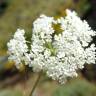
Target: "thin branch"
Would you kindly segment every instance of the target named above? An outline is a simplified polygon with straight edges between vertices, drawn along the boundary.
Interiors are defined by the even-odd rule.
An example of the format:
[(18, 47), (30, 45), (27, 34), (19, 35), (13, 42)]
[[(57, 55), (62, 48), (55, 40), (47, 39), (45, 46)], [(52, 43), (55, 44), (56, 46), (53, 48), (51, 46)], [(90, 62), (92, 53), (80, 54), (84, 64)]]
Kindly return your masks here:
[(34, 91), (36, 88), (38, 84), (42, 74), (42, 72), (40, 72), (34, 85), (29, 96), (33, 96)]

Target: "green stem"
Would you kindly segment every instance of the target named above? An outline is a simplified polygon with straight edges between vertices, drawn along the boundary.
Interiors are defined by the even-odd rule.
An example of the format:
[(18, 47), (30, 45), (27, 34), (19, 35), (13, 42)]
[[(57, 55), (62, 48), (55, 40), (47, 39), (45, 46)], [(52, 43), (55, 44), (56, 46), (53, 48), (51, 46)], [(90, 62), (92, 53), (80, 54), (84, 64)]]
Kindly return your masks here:
[(34, 85), (31, 91), (29, 96), (33, 96), (33, 94), (38, 84), (41, 77), (42, 72), (40, 72)]

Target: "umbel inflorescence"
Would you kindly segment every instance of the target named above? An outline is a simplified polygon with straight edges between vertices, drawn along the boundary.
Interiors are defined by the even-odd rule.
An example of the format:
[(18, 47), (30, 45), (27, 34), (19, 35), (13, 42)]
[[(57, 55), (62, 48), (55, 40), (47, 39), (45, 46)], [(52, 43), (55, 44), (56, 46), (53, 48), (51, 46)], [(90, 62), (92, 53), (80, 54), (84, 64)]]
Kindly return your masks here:
[(17, 30), (13, 38), (8, 43), (8, 48), (9, 60), (13, 60), (15, 63), (17, 68), (21, 68), (19, 67), (23, 64), (33, 68), (31, 69), (35, 72), (40, 72), (41, 70), (47, 74), (50, 77), (55, 80), (57, 80), (62, 83), (64, 83), (67, 79), (67, 77), (72, 77), (77, 76), (77, 72), (75, 72), (79, 69), (82, 69), (84, 66), (84, 64), (95, 64), (95, 49), (96, 49), (94, 44), (88, 44), (92, 41), (92, 37), (96, 35), (96, 32), (91, 29), (88, 24), (85, 20), (81, 20), (74, 11), (66, 10), (66, 15), (63, 19), (63, 17), (57, 18), (59, 19), (54, 19), (54, 17), (48, 17), (44, 15), (42, 15), (37, 19), (33, 22), (32, 37), (31, 39), (33, 41), (29, 43), (31, 47), (31, 49), (28, 48), (27, 42), (24, 36), (25, 32), (24, 30), (18, 29)]

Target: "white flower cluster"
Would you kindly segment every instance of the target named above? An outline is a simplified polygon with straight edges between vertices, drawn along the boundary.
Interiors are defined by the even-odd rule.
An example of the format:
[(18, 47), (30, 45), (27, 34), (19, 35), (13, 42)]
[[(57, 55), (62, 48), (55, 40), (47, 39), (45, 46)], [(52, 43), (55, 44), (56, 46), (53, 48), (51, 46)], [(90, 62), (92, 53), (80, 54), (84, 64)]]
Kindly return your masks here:
[[(38, 72), (42, 70), (50, 77), (55, 80), (57, 80), (62, 83), (64, 83), (67, 79), (67, 77), (72, 77), (77, 76), (77, 72), (75, 72), (79, 69), (82, 69), (84, 66), (84, 64), (95, 64), (95, 49), (96, 49), (94, 44), (89, 45), (89, 44), (92, 40), (92, 36), (95, 36), (96, 32), (91, 29), (87, 23), (87, 22), (80, 19), (75, 12), (71, 12), (70, 10), (66, 10), (67, 15), (66, 16), (65, 18), (61, 17), (62, 18), (55, 19), (52, 17), (48, 17), (44, 15), (41, 15), (38, 19), (34, 21), (33, 25), (32, 36), (31, 48), (29, 51), (28, 49), (24, 35), (24, 30), (22, 30), (18, 29), (14, 36), (14, 38), (8, 43), (8, 47), (9, 59), (10, 59), (16, 62), (16, 65), (19, 69), (20, 64), (30, 65), (28, 66), (31, 67), (32, 67), (34, 72)], [(56, 28), (53, 26), (59, 26), (60, 32), (57, 32)]]
[(11, 60), (15, 61), (17, 69), (18, 68), (20, 67), (20, 64), (23, 64), (21, 62), (25, 61), (27, 56), (28, 48), (27, 44), (26, 46), (26, 41), (24, 36), (25, 32), (24, 30), (17, 29), (16, 33), (14, 35), (14, 39), (11, 39), (10, 42), (7, 43), (8, 49), (8, 54), (10, 55), (8, 59)]

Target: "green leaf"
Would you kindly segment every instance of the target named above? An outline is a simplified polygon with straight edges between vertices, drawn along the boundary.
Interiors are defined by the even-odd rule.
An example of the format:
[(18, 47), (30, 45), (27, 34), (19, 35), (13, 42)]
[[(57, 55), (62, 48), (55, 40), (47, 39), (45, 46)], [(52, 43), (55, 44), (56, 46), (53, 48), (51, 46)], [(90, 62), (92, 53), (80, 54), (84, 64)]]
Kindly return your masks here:
[(82, 79), (78, 80), (80, 79), (72, 81), (71, 80), (71, 84), (69, 81), (69, 83), (62, 86), (58, 86), (60, 87), (58, 88), (57, 89), (53, 94), (52, 96), (96, 96), (96, 87), (92, 84), (86, 81), (87, 80), (80, 80)]
[(23, 96), (21, 92), (16, 90), (4, 90), (0, 91), (0, 96)]

